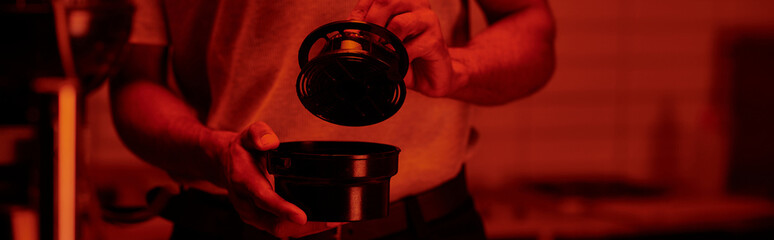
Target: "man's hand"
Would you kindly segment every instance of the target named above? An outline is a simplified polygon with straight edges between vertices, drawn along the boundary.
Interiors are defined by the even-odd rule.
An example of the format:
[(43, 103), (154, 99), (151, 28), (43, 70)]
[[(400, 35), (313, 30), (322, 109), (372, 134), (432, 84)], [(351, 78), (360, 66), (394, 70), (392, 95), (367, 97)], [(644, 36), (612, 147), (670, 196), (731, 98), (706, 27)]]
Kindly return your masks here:
[(359, 0), (348, 19), (365, 21), (384, 26), (402, 39), (411, 59), (410, 72), (405, 79), (407, 86), (427, 96), (452, 98), (470, 103), (485, 105), (494, 105), (503, 104), (530, 95), (544, 86), (551, 77), (554, 67), (554, 44), (555, 28), (547, 0), (478, 0), (490, 26), (475, 36), (466, 46), (451, 48), (447, 47), (443, 38), (439, 20), (435, 13), (430, 10), (428, 0)]
[(264, 122), (256, 122), (239, 134), (229, 133), (221, 133), (219, 137), (230, 138), (226, 146), (220, 146), (219, 156), (224, 174), (224, 181), (229, 193), (229, 198), (243, 221), (257, 228), (268, 232), (278, 237), (300, 236), (330, 228), (321, 222), (307, 223), (305, 213), (299, 208), (293, 204), (288, 202), (275, 193), (270, 182), (266, 166), (266, 159), (259, 154), (251, 155), (247, 150), (267, 151), (278, 147), (279, 140), (275, 133)]
[(456, 74), (452, 67), (453, 63), (443, 37), (438, 18), (431, 9), (428, 0), (359, 0), (350, 15), (349, 19), (369, 22), (385, 27), (402, 39), (411, 61), (410, 70), (405, 80), (407, 86), (425, 95), (433, 97), (444, 97), (454, 92), (466, 84), (467, 79), (460, 74)]

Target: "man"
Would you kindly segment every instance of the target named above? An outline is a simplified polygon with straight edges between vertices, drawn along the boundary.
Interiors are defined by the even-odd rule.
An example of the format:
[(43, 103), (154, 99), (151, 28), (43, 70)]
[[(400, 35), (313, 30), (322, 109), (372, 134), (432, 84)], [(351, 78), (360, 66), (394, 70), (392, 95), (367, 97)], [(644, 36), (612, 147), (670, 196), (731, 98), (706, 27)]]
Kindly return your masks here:
[[(273, 191), (271, 176), (266, 173), (264, 159), (254, 159), (247, 150), (266, 151), (277, 147), (280, 141), (315, 140), (343, 140), (376, 142), (396, 145), (402, 149), (398, 174), (391, 179), (391, 200), (396, 204), (431, 191), (460, 175), (470, 141), (469, 104), (489, 105), (502, 104), (531, 94), (544, 85), (552, 75), (554, 63), (553, 42), (555, 29), (546, 0), (478, 0), (491, 26), (467, 41), (467, 2), (463, 0), (357, 0), (293, 1), (183, 1), (143, 2), (138, 0), (138, 11), (131, 52), (121, 73), (110, 82), (113, 116), (118, 133), (129, 148), (143, 159), (163, 169), (185, 186), (217, 194), (227, 194), (230, 203), (245, 223), (278, 237), (313, 237), (340, 224), (307, 222), (305, 213), (296, 206), (284, 200)], [(294, 86), (299, 69), (295, 58), (302, 39), (317, 26), (345, 18), (365, 21), (384, 26), (402, 39), (411, 60), (411, 68), (404, 82), (411, 90), (401, 110), (385, 122), (365, 127), (336, 126), (318, 119), (306, 111), (297, 100)], [(413, 230), (413, 238), (440, 237), (443, 231), (459, 230), (460, 226), (435, 226), (447, 217), (430, 219), (419, 217), (436, 230), (418, 231), (415, 221), (402, 229)], [(468, 236), (483, 237), (478, 216), (474, 214), (469, 227), (476, 230)], [(404, 233), (389, 232), (377, 237), (396, 236)], [(183, 230), (176, 227), (174, 235)]]

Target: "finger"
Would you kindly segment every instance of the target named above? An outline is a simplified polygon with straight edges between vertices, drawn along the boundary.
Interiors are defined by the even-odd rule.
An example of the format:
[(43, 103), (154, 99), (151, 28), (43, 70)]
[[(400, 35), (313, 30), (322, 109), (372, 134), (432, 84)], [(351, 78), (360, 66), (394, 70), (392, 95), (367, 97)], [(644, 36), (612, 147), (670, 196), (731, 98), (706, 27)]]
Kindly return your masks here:
[(347, 223), (345, 222), (325, 222), (325, 226), (328, 228), (332, 228), (341, 226)]
[(388, 24), (387, 29), (399, 36), (404, 36), (403, 42), (408, 54), (410, 61), (419, 58), (433, 58), (434, 53), (445, 49), (445, 45), (436, 14), (429, 10), (423, 10), (402, 14), (397, 16)]
[(283, 238), (291, 237), (298, 238), (321, 232), (330, 228), (326, 226), (325, 222), (309, 222), (302, 225), (286, 221), (280, 221), (270, 226), (270, 229), (267, 229), (268, 232), (276, 237)]
[(408, 12), (393, 17), (387, 24), (386, 28), (397, 36), (402, 40), (406, 40), (414, 37), (420, 34), (426, 30), (430, 25), (426, 20), (422, 19), (418, 13), (414, 12)]
[(349, 17), (347, 18), (350, 20), (365, 21), (365, 17), (368, 11), (368, 10), (373, 2), (373, 0), (359, 0), (356, 4), (354, 8), (351, 12)]
[(232, 200), (232, 204), (239, 214), (242, 221), (257, 228), (268, 232), (277, 237), (298, 237), (316, 233), (341, 225), (342, 223), (310, 222), (302, 224), (290, 221), (276, 216), (272, 213), (258, 207), (238, 195), (229, 195)]
[[(236, 186), (232, 186), (231, 190), (235, 199), (251, 206), (255, 206), (272, 215), (288, 221), (300, 224), (306, 223), (306, 215), (301, 209), (278, 196), (272, 189), (262, 184), (256, 184), (263, 186), (251, 187), (237, 184)], [(257, 182), (261, 182), (261, 180), (257, 180)], [(242, 209), (246, 209), (243, 205)]]
[(268, 182), (259, 179), (247, 187), (253, 196), (253, 201), (255, 205), (276, 215), (287, 219), (295, 223), (302, 224), (306, 223), (307, 217), (303, 210), (279, 196), (271, 187)]
[(241, 144), (244, 148), (249, 149), (255, 149), (259, 150), (264, 151), (276, 148), (279, 146), (279, 139), (270, 127), (266, 124), (262, 122), (257, 122), (250, 125), (242, 134), (241, 140)]
[(405, 77), (404, 78), (404, 82), (407, 88), (412, 89), (414, 88), (414, 83), (413, 70), (411, 65), (409, 65), (407, 73)]
[(432, 60), (443, 60), (443, 55), (442, 51), (444, 51), (445, 43), (441, 43), (442, 39), (438, 39), (427, 34), (422, 34), (403, 42), (410, 60), (413, 64), (417, 59)]
[(271, 213), (257, 207), (247, 198), (247, 200), (237, 195), (232, 195), (233, 197), (232, 204), (239, 214), (242, 221), (254, 227), (265, 231), (277, 237), (283, 238), (290, 236), (299, 236), (322, 231), (320, 223), (312, 224), (313, 223), (300, 224), (278, 217)]
[(282, 235), (297, 238), (321, 232), (329, 229), (334, 227), (330, 227), (324, 222), (309, 222), (301, 226), (299, 226), (294, 224), (290, 224), (282, 223), (277, 226), (277, 231)]
[(251, 201), (250, 197), (246, 196), (241, 196), (238, 194), (229, 194), (232, 204), (242, 220), (244, 222), (252, 226), (262, 230), (269, 231), (273, 230), (282, 220), (282, 219), (264, 210), (257, 208)]
[(370, 7), (366, 13), (365, 17), (365, 21), (381, 26), (385, 26), (390, 19), (394, 16), (408, 12), (416, 9), (419, 7), (412, 1), (401, 1), (379, 0), (374, 0)]
[(275, 193), (265, 173), (265, 169), (262, 164), (255, 165), (250, 157), (248, 152), (240, 148), (232, 153), (233, 159), (233, 165), (230, 176), (231, 182), (229, 190), (232, 193), (241, 198), (246, 199), (252, 204), (257, 206), (279, 217), (301, 224), (306, 223), (306, 215), (302, 210), (293, 204), (286, 201)]
[(412, 88), (428, 96), (435, 97), (441, 97), (446, 95), (451, 91), (453, 87), (450, 82), (452, 70), (448, 52), (442, 39), (431, 37), (431, 34), (423, 34), (405, 43), (406, 49), (411, 59), (412, 75), (411, 84)]

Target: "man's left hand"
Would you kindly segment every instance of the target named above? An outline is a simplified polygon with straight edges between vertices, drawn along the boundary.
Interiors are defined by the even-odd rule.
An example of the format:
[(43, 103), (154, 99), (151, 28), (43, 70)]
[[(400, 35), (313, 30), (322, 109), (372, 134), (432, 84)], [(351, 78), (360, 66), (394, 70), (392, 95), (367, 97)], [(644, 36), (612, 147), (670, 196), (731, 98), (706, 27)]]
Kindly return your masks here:
[[(452, 67), (453, 62), (443, 37), (438, 17), (431, 9), (428, 0), (359, 0), (350, 15), (349, 19), (369, 22), (385, 27), (402, 39), (408, 53), (411, 63), (409, 72), (404, 80), (408, 87), (428, 96), (435, 97), (446, 97), (466, 84), (466, 78)], [(459, 69), (461, 65), (454, 67)]]

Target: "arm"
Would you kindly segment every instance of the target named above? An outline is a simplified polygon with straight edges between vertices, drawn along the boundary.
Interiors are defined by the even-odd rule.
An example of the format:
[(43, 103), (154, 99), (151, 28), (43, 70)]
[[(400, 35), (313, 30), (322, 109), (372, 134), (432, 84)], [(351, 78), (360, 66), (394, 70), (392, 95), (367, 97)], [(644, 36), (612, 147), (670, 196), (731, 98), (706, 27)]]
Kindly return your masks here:
[(185, 180), (206, 180), (221, 186), (225, 185), (225, 177), (217, 171), (207, 171), (207, 169), (218, 169), (220, 164), (214, 149), (227, 145), (230, 138), (234, 137), (235, 133), (227, 132), (211, 131), (201, 124), (197, 118), (195, 110), (171, 93), (164, 85), (166, 50), (164, 46), (140, 45), (131, 45), (127, 60), (120, 73), (110, 81), (111, 109), (116, 130), (127, 147), (145, 161), (168, 171), (173, 178)]
[(275, 148), (280, 144), (277, 136), (266, 123), (256, 122), (240, 132), (219, 131), (206, 127), (198, 118), (197, 110), (172, 93), (166, 86), (167, 52), (168, 39), (163, 9), (158, 0), (134, 0), (137, 10), (130, 40), (131, 44), (121, 71), (109, 82), (113, 119), (119, 136), (128, 148), (144, 160), (165, 170), (176, 180), (205, 180), (226, 189), (231, 203), (244, 222), (279, 237), (299, 235), (324, 230), (327, 223), (306, 223), (306, 215), (301, 209), (283, 199), (274, 192), (266, 168), (266, 159), (249, 154), (247, 150), (264, 151)]
[(388, 0), (360, 0), (351, 13), (350, 19), (363, 20), (384, 26), (403, 39), (412, 62), (412, 73), (405, 78), (407, 86), (428, 96), (453, 98), (476, 104), (490, 105), (506, 103), (515, 99), (526, 96), (542, 87), (548, 80), (553, 72), (554, 62), (553, 42), (554, 34), (554, 24), (546, 0), (479, 0), (491, 26), (477, 36), (465, 47), (448, 49), (445, 44), (437, 17), (431, 10), (428, 1)]
[(535, 92), (547, 83), (551, 76), (555, 65), (554, 45), (555, 27), (548, 5), (544, 0), (513, 1), (501, 0), (492, 1), (480, 0), (482, 8), (491, 26), (473, 38), (467, 46), (460, 48), (453, 48), (449, 49), (453, 64), (453, 70), (466, 84), (458, 90), (452, 93), (450, 97), (478, 104), (499, 104), (508, 102)]
[(173, 177), (179, 180), (206, 180), (227, 189), (232, 204), (245, 222), (278, 236), (287, 236), (322, 230), (327, 227), (325, 223), (306, 224), (306, 216), (302, 210), (283, 199), (274, 192), (267, 175), (265, 159), (254, 159), (246, 150), (251, 149), (264, 151), (278, 147), (279, 139), (266, 124), (261, 122), (254, 123), (242, 132), (217, 131), (206, 127), (197, 119), (195, 110), (173, 94), (162, 84), (166, 66), (165, 47), (146, 45), (133, 45), (122, 70), (110, 83), (110, 92), (113, 117), (117, 131), (127, 147), (144, 160), (165, 170)]

